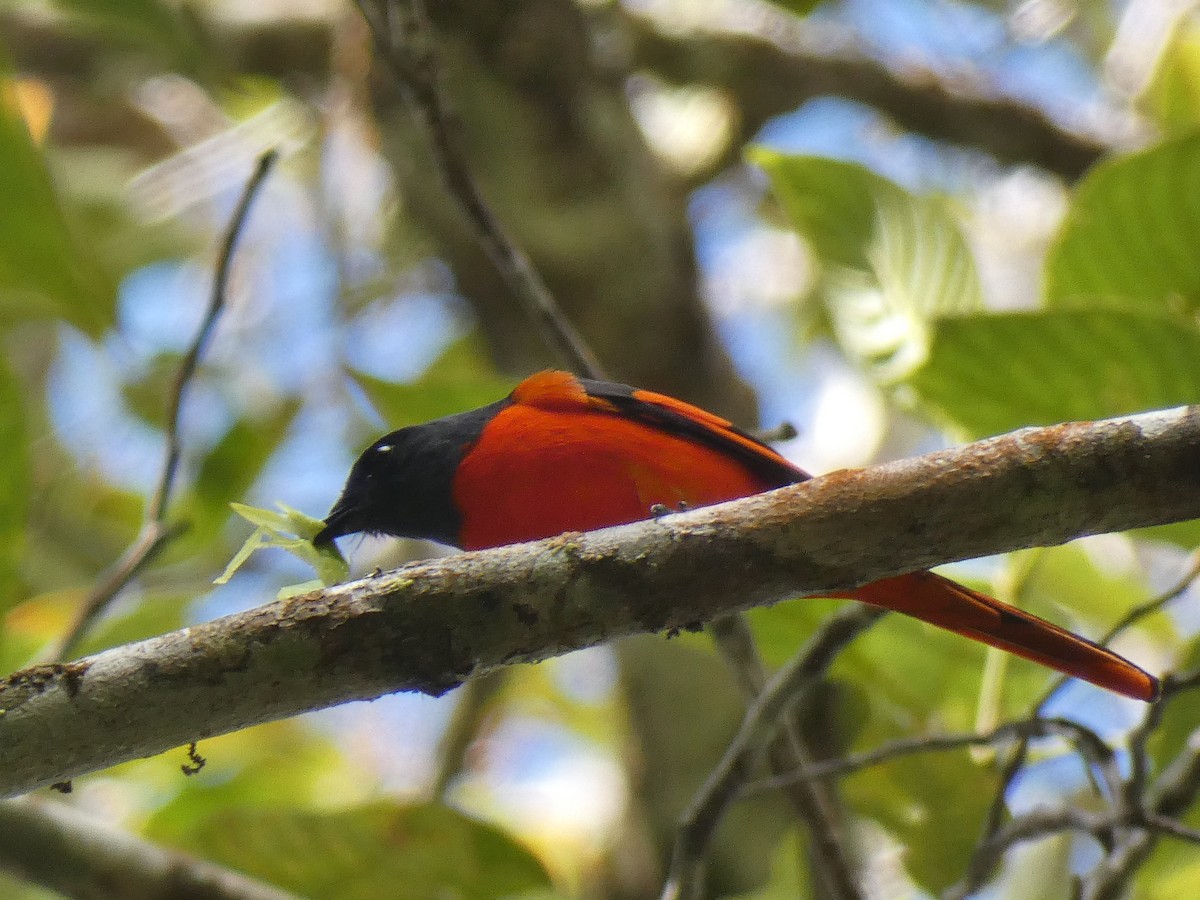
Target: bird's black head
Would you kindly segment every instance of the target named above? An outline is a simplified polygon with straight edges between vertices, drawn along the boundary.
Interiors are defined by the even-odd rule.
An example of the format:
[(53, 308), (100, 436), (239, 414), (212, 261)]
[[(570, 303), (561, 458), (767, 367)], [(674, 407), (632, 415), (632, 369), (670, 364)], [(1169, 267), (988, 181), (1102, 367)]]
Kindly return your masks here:
[(431, 540), (457, 547), (461, 518), (453, 500), (453, 480), (459, 462), (478, 438), (483, 428), (507, 401), (502, 401), (484, 408), (391, 432), (369, 446), (354, 464), (341, 495), (325, 520), (325, 526), (312, 541), (319, 547), (340, 536), (360, 532)]

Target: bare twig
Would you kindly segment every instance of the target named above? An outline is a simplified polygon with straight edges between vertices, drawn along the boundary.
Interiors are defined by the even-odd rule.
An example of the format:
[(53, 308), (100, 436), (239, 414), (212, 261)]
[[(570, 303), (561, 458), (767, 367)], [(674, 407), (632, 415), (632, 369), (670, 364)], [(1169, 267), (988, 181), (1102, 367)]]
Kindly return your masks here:
[(743, 783), (750, 778), (765, 753), (767, 740), (781, 718), (795, 704), (801, 702), (843, 647), (885, 614), (883, 610), (859, 607), (844, 611), (828, 619), (814, 635), (805, 649), (773, 676), (747, 712), (742, 724), (723, 757), (683, 815), (677, 831), (668, 877), (661, 900), (688, 900), (701, 895), (706, 850), (715, 829), (729, 805), (736, 797)]
[(699, 175), (705, 179), (736, 161), (744, 146), (770, 118), (790, 111), (812, 98), (833, 95), (871, 105), (903, 127), (934, 139), (978, 148), (1005, 162), (1036, 165), (1076, 181), (1095, 161), (1139, 132), (1139, 123), (1125, 111), (1113, 109), (1103, 118), (1094, 115), (1092, 125), (1104, 123), (1109, 134), (1086, 134), (1066, 129), (1029, 104), (1002, 97), (971, 78), (952, 78), (920, 68), (905, 74), (872, 59), (854, 33), (810, 20), (800, 23), (782, 11), (762, 6), (754, 17), (739, 19), (736, 28), (666, 29), (638, 12), (624, 12), (622, 19), (636, 68), (654, 72), (672, 84), (710, 84), (732, 97), (739, 111), (728, 150)]
[(1130, 739), (1132, 761), (1124, 808), (1143, 828), (1129, 835), (1112, 853), (1107, 854), (1088, 880), (1084, 895), (1087, 900), (1113, 900), (1126, 895), (1129, 880), (1149, 855), (1160, 837), (1165, 835), (1192, 842), (1195, 832), (1176, 820), (1187, 812), (1200, 794), (1200, 749), (1190, 743), (1161, 773), (1152, 788), (1148, 788), (1149, 772), (1148, 744), (1162, 719), (1167, 705), (1182, 694), (1200, 686), (1200, 672), (1182, 676), (1170, 676), (1164, 679), (1162, 701), (1149, 711)]
[(39, 798), (0, 801), (0, 868), (68, 897), (86, 897), (95, 900), (125, 900), (132, 897), (173, 897), (212, 900), (300, 900), (296, 895), (221, 866), (140, 839), (79, 812), (62, 802)]
[(459, 691), (456, 704), (437, 751), (437, 764), (429, 792), (436, 799), (443, 800), (452, 779), (462, 770), (467, 753), (479, 729), (480, 721), (490, 701), (503, 686), (507, 675), (506, 669), (477, 676), (466, 681)]
[(371, 32), (378, 53), (393, 72), (404, 93), (427, 127), (434, 151), (434, 158), (446, 189), (462, 207), (480, 245), (492, 260), (511, 291), (520, 301), (546, 341), (574, 372), (593, 378), (603, 378), (603, 369), (580, 336), (561, 312), (531, 262), (509, 234), (489, 204), (472, 175), (437, 66), (433, 35), (422, 0), (356, 0)]
[(1200, 829), (1192, 828), (1174, 819), (1155, 813), (1149, 813), (1143, 819), (1141, 824), (1154, 831), (1189, 843), (1200, 844)]
[(1111, 799), (1119, 796), (1122, 780), (1113, 752), (1095, 732), (1070, 720), (1056, 718), (1044, 719), (1038, 718), (1006, 723), (989, 732), (951, 735), (928, 735), (891, 741), (872, 750), (815, 763), (796, 771), (779, 775), (773, 778), (747, 787), (749, 791), (772, 790), (794, 781), (839, 778), (911, 755), (951, 751), (968, 747), (993, 745), (1019, 738), (1023, 739), (1059, 736), (1072, 742), (1079, 753), (1089, 765), (1101, 773)]
[(1195, 550), (1190, 556), (1187, 570), (1177, 583), (1161, 594), (1132, 609), (1126, 616), (1121, 619), (1104, 635), (1099, 639), (1099, 643), (1106, 645), (1122, 633), (1139, 622), (1162, 609), (1187, 591), (1200, 575), (1200, 550)]
[(65, 633), (48, 658), (60, 660), (68, 656), (96, 619), (142, 569), (170, 542), (186, 530), (186, 523), (167, 522), (167, 509), (176, 481), (182, 449), (180, 430), (180, 413), (189, 388), (225, 303), (233, 256), (252, 203), (278, 155), (273, 149), (262, 156), (244, 189), (224, 235), (207, 310), (194, 338), (177, 371), (170, 394), (166, 430), (166, 454), (156, 488), (147, 506), (146, 520), (138, 536), (88, 595)]
[[(1176, 584), (1161, 594), (1134, 608), (1115, 624), (1097, 642), (1105, 646), (1129, 628), (1158, 611), (1183, 594), (1200, 575), (1200, 549), (1190, 556), (1188, 568)], [(980, 849), (1000, 831), (1006, 811), (1006, 797), (1011, 784), (1025, 764), (1028, 746), (1024, 739), (1014, 747), (1006, 761), (984, 825)], [(1135, 772), (1144, 772), (1146, 767), (1145, 754), (1145, 740), (1152, 732), (1165, 707), (1165, 703), (1160, 703), (1157, 707), (1148, 711), (1146, 721), (1154, 719), (1155, 725), (1139, 730), (1143, 737), (1140, 741), (1131, 736)], [(1067, 677), (1058, 677), (1050, 686), (1035, 706), (1031, 719), (1039, 718), (1047, 704), (1068, 681)], [(1144, 788), (1141, 774), (1135, 792), (1138, 797)], [(979, 874), (982, 870), (972, 862), (968, 870)], [(981, 885), (968, 879), (967, 883), (971, 891)], [(1176, 691), (1180, 682), (1175, 681)], [(1167, 695), (1164, 689), (1164, 701)]]
[(219, 253), (217, 266), (206, 312), (194, 339), (181, 363), (173, 384), (167, 420), (167, 453), (158, 486), (150, 504), (150, 517), (159, 521), (164, 517), (174, 487), (182, 449), (180, 434), (180, 413), (187, 393), (217, 322), (226, 304), (229, 280), (234, 254), (254, 199), (278, 157), (278, 150), (269, 150), (260, 157), (255, 168), (244, 189), (227, 227)]
[[(828, 896), (837, 900), (855, 900), (862, 897), (852, 848), (847, 845), (843, 813), (836, 797), (827, 785), (810, 781), (793, 781), (784, 786), (788, 798), (808, 832), (810, 840), (810, 861)], [(710, 629), (720, 652), (738, 679), (746, 704), (751, 706), (764, 690), (767, 679), (746, 616), (724, 616), (713, 622)], [(812, 749), (796, 725), (792, 714), (795, 704), (786, 704), (784, 713), (779, 721), (779, 734), (768, 744), (768, 758), (772, 770), (778, 775), (798, 767), (806, 768), (814, 764)], [(807, 690), (807, 681), (800, 687)]]

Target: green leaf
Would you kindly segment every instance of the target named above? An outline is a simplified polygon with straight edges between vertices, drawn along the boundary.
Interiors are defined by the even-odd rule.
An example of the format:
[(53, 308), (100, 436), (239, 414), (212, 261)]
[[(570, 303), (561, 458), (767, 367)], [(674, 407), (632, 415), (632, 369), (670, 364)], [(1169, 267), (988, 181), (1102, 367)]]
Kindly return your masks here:
[(928, 360), (906, 380), (920, 402), (940, 418), (973, 437), (1001, 433), (1023, 426), (1102, 418), (1151, 409), (1200, 402), (1200, 333), (1189, 323), (1167, 317), (1114, 309), (1091, 309), (1002, 314), (942, 320), (936, 324)]
[(801, 864), (805, 857), (805, 839), (797, 830), (791, 830), (784, 835), (776, 848), (771, 860), (771, 870), (768, 882), (760, 888), (752, 891), (738, 894), (729, 900), (806, 900), (814, 895), (810, 884), (808, 867)]
[(31, 461), (29, 451), (23, 386), (4, 360), (0, 358), (0, 617), (14, 604), (23, 591), (19, 583), (19, 569), (25, 544), (26, 518), (30, 505), (32, 484), (30, 472)]
[(352, 376), (391, 427), (397, 428), (425, 422), (451, 414), (473, 409), (496, 401), (507, 395), (515, 385), (515, 381), (498, 374), (487, 360), (476, 337), (469, 337), (451, 344), (438, 360), (418, 379), (404, 384), (387, 381), (359, 372)]
[[(1188, 842), (1167, 839), (1160, 841), (1146, 864), (1138, 870), (1133, 896), (1140, 900), (1174, 900), (1191, 895), (1200, 881), (1200, 855), (1197, 855), (1195, 845)], [(1193, 811), (1184, 817), (1184, 824), (1193, 828), (1197, 827), (1197, 814)]]
[(448, 808), (433, 804), (406, 806), (381, 803), (340, 812), (322, 813), (283, 809), (229, 809), (216, 811), (186, 836), (188, 849), (305, 896), (345, 900), (402, 896), (407, 900), (438, 900), (451, 896), (463, 900), (486, 900), (549, 886), (549, 878), (536, 858), (499, 829), (474, 820)]
[(1071, 832), (1060, 832), (1014, 848), (1016, 852), (1006, 855), (1003, 875), (993, 895), (996, 900), (1060, 900), (1074, 895), (1076, 880), (1072, 870), (1072, 860), (1075, 841)]
[[(286, 550), (314, 567), (321, 582), (326, 585), (339, 583), (348, 579), (349, 567), (335, 545), (331, 543), (318, 549), (311, 541), (324, 526), (324, 522), (278, 502), (281, 513), (237, 503), (230, 503), (233, 510), (244, 519), (257, 526), (214, 583), (225, 584), (257, 550), (271, 548)], [(280, 593), (289, 596), (297, 592), (285, 587)]]
[(750, 157), (766, 169), (786, 213), (828, 267), (825, 290), (831, 321), (842, 348), (883, 383), (892, 383), (922, 364), (928, 351), (930, 325), (940, 317), (971, 312), (981, 307), (982, 295), (972, 256), (955, 222), (940, 199), (914, 196), (861, 166), (819, 158), (787, 156), (759, 148)]
[(855, 812), (875, 819), (905, 846), (905, 865), (915, 881), (935, 895), (958, 879), (970, 859), (978, 838), (978, 830), (996, 789), (997, 779), (993, 770), (973, 763), (965, 751), (906, 757), (847, 779), (845, 793)]
[(821, 0), (772, 0), (773, 3), (781, 8), (798, 16), (804, 16), (811, 12), (820, 4)]
[(55, 5), (101, 33), (110, 40), (121, 43), (134, 43), (158, 52), (165, 61), (187, 69), (193, 68), (201, 59), (204, 47), (201, 33), (189, 24), (177, 8), (160, 0), (55, 0)]
[(295, 807), (340, 808), (360, 802), (375, 786), (364, 783), (361, 760), (353, 761), (332, 742), (329, 734), (302, 717), (266, 723), (203, 741), (198, 749), (209, 761), (198, 777), (183, 779), (177, 765), (182, 762), (179, 752), (124, 764), (101, 777), (118, 774), (139, 782), (156, 781), (160, 800), (145, 825), (145, 837), (177, 846), (187, 844), (192, 834), (206, 827), (214, 815), (251, 805), (257, 808), (288, 809)]
[(824, 262), (862, 269), (868, 268), (866, 249), (874, 232), (877, 200), (883, 197), (904, 199), (908, 195), (897, 186), (860, 165), (817, 157), (788, 155), (763, 147), (753, 147), (747, 153), (749, 161), (763, 168), (769, 176), (773, 190), (792, 226), (805, 237)]
[(1076, 190), (1063, 227), (1049, 254), (1046, 270), (1046, 301), (1058, 305), (1100, 300), (1156, 312), (1190, 312), (1200, 309), (1200, 236), (1200, 134), (1194, 133), (1161, 143), (1149, 150), (1100, 163), (1087, 174)]
[(46, 889), (31, 884), (24, 879), (4, 872), (0, 872), (0, 895), (9, 900), (59, 900), (63, 896), (59, 892)]
[(1176, 28), (1164, 52), (1153, 80), (1141, 98), (1161, 123), (1171, 130), (1193, 129), (1200, 124), (1200, 28), (1186, 17)]
[(0, 207), (0, 322), (40, 318), (63, 318), (92, 335), (100, 334), (112, 321), (115, 301), (115, 287), (69, 228), (41, 153), (34, 145), (24, 122), (12, 104), (0, 100), (0, 172), (4, 173), (4, 197)]
[(1200, 520), (1189, 520), (1191, 521), (1173, 523), (1149, 528), (1136, 530), (1132, 533), (1143, 539), (1172, 544), (1188, 550), (1200, 548)]

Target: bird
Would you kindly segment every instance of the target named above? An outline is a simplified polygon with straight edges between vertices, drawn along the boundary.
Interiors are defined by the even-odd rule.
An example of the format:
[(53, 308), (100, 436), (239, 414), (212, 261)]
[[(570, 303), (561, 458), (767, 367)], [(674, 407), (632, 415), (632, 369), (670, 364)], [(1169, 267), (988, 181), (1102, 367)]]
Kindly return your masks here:
[[(805, 481), (812, 477), (766, 444), (716, 414), (667, 395), (615, 383), (580, 378), (563, 371), (544, 371), (524, 379), (507, 397), (483, 407), (390, 432), (372, 443), (353, 464), (344, 488), (312, 542), (320, 548), (347, 534), (364, 533), (430, 540), (466, 550), (476, 550), (649, 519), (664, 511), (705, 506)], [(849, 592), (831, 594), (896, 611), (1135, 699), (1153, 702), (1161, 691), (1156, 678), (1114, 652), (1029, 613), (932, 572), (923, 570), (872, 582)]]

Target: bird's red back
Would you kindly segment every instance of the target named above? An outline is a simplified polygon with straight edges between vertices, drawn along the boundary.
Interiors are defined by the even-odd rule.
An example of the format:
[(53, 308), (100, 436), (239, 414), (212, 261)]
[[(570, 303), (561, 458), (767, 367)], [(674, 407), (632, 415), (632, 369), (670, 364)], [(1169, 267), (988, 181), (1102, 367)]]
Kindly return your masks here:
[(563, 372), (544, 372), (527, 379), (511, 394), (511, 402), (483, 428), (480, 438), (459, 463), (452, 490), (461, 517), (460, 546), (473, 549), (542, 538), (564, 532), (589, 530), (649, 518), (657, 506), (672, 510), (700, 506), (746, 496), (807, 478), (805, 473), (722, 418), (665, 395), (594, 382), (582, 382)]

